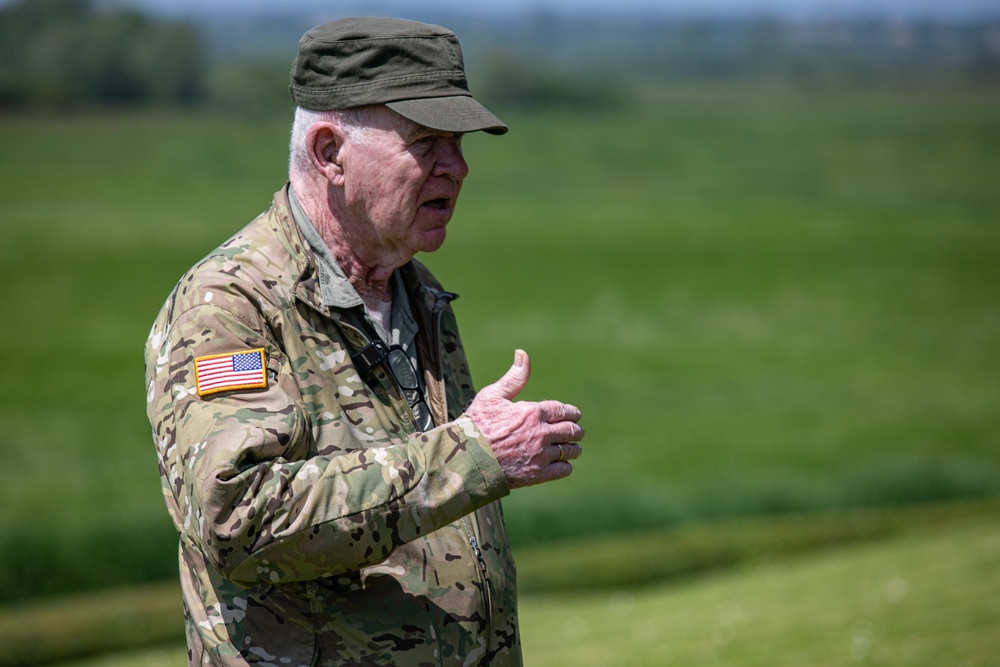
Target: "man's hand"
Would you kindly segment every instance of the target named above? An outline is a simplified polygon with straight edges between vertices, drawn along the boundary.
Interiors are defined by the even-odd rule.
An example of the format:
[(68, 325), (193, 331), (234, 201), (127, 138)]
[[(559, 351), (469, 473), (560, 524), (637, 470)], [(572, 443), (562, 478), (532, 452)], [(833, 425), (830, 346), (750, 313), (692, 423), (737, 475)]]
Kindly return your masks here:
[(580, 456), (582, 449), (577, 443), (584, 437), (584, 430), (578, 423), (582, 413), (574, 406), (552, 400), (537, 402), (512, 402), (527, 383), (530, 375), (530, 364), (527, 353), (517, 349), (513, 366), (495, 383), (483, 388), (477, 395), (466, 412), (489, 442), (512, 488), (527, 486), (565, 477), (573, 471), (569, 461)]

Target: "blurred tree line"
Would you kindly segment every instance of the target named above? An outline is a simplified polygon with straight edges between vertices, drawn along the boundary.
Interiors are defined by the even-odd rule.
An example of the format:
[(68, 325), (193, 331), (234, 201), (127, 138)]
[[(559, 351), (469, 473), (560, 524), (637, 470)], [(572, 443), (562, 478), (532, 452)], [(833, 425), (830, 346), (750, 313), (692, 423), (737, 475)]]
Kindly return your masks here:
[(692, 14), (664, 16), (634, 14), (565, 16), (541, 11), (480, 25), (455, 26), (470, 47), (487, 53), (515, 54), (523, 71), (531, 72), (527, 64), (540, 63), (554, 71), (589, 80), (591, 88), (605, 85), (608, 81), (620, 84), (652, 82), (665, 85), (778, 83), (801, 89), (912, 89), (995, 88), (1000, 82), (1000, 6), (975, 16), (957, 18), (879, 14), (876, 10), (849, 15), (800, 18), (774, 15), (716, 16)]
[[(964, 20), (865, 16), (801, 20), (761, 16), (733, 18), (687, 16), (595, 15), (531, 12), (494, 17), (451, 11), (412, 16), (417, 10), (399, 5), (399, 14), (449, 26), (461, 35), (474, 92), (491, 106), (525, 108), (605, 109), (623, 103), (634, 85), (781, 84), (800, 89), (939, 89), (1000, 86), (1000, 12)], [(0, 108), (55, 108), (150, 104), (196, 105), (245, 114), (264, 115), (289, 111), (287, 76), (298, 38), (316, 20), (277, 4), (268, 10), (199, 14), (197, 22), (154, 17), (101, 0), (17, 0), (0, 8)]]
[(22, 0), (0, 9), (0, 106), (11, 108), (55, 107), (157, 103), (195, 103), (203, 97), (202, 79), (204, 70), (205, 53), (199, 29), (189, 22), (157, 20), (130, 9), (98, 9), (91, 0)]

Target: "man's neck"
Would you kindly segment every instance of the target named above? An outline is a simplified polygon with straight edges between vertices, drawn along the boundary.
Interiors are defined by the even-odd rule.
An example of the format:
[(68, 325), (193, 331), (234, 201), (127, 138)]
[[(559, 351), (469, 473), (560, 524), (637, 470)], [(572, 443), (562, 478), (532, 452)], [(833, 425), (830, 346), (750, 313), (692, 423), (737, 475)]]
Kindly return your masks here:
[(325, 233), (323, 227), (318, 227), (318, 231), (343, 271), (345, 276), (366, 304), (371, 300), (387, 302), (392, 300), (392, 275), (394, 267), (367, 266), (345, 241), (343, 235), (335, 233)]
[(349, 241), (350, 235), (332, 214), (327, 203), (318, 201), (313, 193), (317, 190), (307, 187), (293, 188), (294, 195), (302, 211), (308, 218), (326, 245), (347, 279), (365, 303), (379, 301), (384, 302), (392, 300), (392, 276), (395, 266), (380, 264), (376, 261), (364, 258), (352, 247)]

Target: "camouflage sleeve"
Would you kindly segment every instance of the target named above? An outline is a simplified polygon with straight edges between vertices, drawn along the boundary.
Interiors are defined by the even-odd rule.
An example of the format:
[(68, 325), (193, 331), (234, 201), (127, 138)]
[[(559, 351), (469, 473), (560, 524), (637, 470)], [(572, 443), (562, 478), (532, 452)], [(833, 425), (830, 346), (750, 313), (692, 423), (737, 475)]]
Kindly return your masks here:
[[(275, 583), (331, 576), (383, 561), (398, 546), (437, 529), (509, 493), (509, 487), (488, 443), (470, 419), (463, 417), (429, 431), (408, 436), (376, 430), (356, 416), (379, 408), (357, 393), (351, 406), (315, 406), (316, 396), (297, 384), (295, 362), (287, 357), (265, 327), (214, 305), (197, 305), (177, 318), (160, 343), (162, 370), (154, 374), (173, 432), (159, 426), (157, 440), (183, 540), (191, 540), (226, 577), (246, 587), (265, 581)], [(194, 389), (194, 359), (222, 351), (264, 348), (269, 379), (266, 389), (226, 392), (200, 397)], [(359, 381), (350, 363), (332, 369), (334, 382)], [(313, 414), (321, 414), (322, 429), (306, 415), (304, 405)]]

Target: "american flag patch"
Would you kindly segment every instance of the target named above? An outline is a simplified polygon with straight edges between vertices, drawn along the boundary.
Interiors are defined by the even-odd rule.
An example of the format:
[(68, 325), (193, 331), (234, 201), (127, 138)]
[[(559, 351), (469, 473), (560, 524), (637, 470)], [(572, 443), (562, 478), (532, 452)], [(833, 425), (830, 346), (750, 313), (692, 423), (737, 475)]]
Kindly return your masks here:
[(195, 371), (198, 395), (203, 396), (223, 391), (262, 388), (267, 387), (266, 367), (263, 347), (245, 352), (205, 356), (195, 358)]

